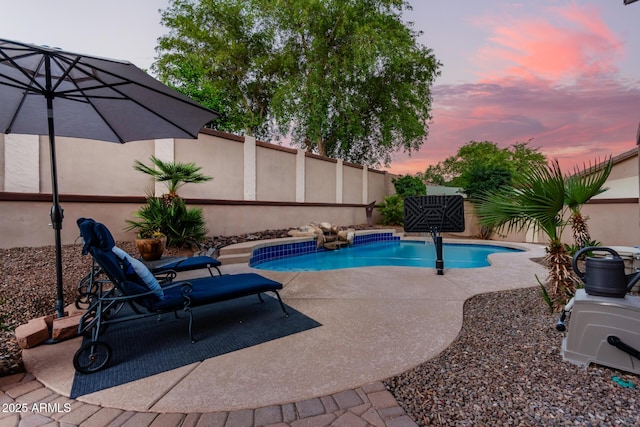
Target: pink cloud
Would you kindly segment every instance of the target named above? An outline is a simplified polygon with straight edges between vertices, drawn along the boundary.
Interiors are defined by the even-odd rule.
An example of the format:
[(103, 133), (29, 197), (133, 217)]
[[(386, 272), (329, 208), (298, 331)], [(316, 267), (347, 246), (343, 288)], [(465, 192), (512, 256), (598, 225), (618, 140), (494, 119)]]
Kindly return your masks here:
[(610, 83), (600, 86), (591, 81), (582, 85), (564, 86), (554, 86), (545, 81), (524, 81), (517, 79), (503, 79), (488, 83), (440, 86), (434, 88), (433, 122), (430, 128), (430, 135), (418, 153), (414, 153), (410, 158), (404, 153), (396, 155), (389, 170), (394, 173), (415, 173), (452, 155), (463, 145), (471, 140), (489, 140), (503, 147), (533, 138), (532, 147), (540, 147), (542, 152), (550, 158), (558, 158), (562, 167), (572, 169), (574, 165), (610, 155), (616, 155), (635, 147), (635, 136), (640, 118), (637, 108), (640, 103), (640, 85), (633, 87)]
[(577, 165), (634, 149), (639, 117), (637, 107), (640, 103), (640, 82), (626, 82), (619, 78), (617, 63), (624, 55), (623, 44), (615, 33), (603, 23), (598, 7), (572, 5), (552, 9), (548, 15), (554, 18), (484, 19), (482, 25), (492, 22), (494, 28), (486, 46), (479, 50), (476, 57), (482, 75), (477, 83), (435, 86), (433, 96), (433, 121), (428, 139), (420, 151), (409, 158), (404, 152), (395, 155), (390, 172), (403, 174), (421, 171), (455, 153), (459, 147), (472, 140), (490, 140), (502, 147), (534, 138), (531, 147), (538, 147), (550, 158), (557, 158), (564, 169), (571, 170)]
[[(489, 39), (489, 44), (480, 49), (476, 56), (476, 60), (485, 79), (513, 76), (529, 79), (545, 79), (556, 81), (571, 79), (580, 76), (616, 72), (616, 63), (623, 55), (623, 44), (619, 37), (607, 27), (601, 18), (599, 9), (595, 6), (571, 4), (564, 7), (553, 8), (548, 11), (547, 18), (534, 17), (512, 18), (503, 18), (503, 23), (496, 24)], [(483, 22), (498, 22), (497, 17)]]

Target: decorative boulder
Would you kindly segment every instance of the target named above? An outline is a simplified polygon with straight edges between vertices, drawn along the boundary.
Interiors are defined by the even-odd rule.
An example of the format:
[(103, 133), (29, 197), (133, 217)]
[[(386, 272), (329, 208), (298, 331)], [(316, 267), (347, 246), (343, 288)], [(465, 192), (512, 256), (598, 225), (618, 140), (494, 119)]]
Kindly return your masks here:
[(327, 222), (320, 222), (319, 224), (311, 223), (297, 228), (289, 230), (288, 235), (294, 237), (316, 237), (318, 248), (323, 247), (332, 250), (352, 244), (355, 236), (355, 230), (350, 228), (348, 229), (341, 229), (338, 225), (333, 225)]
[(330, 233), (332, 230), (332, 224), (328, 222), (322, 222), (319, 224), (319, 228), (324, 232)]
[(349, 229), (345, 230), (341, 230), (337, 232), (338, 239), (341, 241), (345, 241), (346, 242), (350, 245), (352, 244), (355, 236), (355, 231), (352, 229)]

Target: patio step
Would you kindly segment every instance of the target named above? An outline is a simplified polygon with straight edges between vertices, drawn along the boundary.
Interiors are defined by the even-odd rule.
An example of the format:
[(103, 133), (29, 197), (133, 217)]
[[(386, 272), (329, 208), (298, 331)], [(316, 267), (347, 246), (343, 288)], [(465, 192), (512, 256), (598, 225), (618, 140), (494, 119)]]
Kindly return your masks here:
[(224, 265), (238, 263), (247, 263), (250, 259), (252, 254), (251, 252), (235, 253), (224, 254), (221, 250), (221, 255), (217, 257), (217, 260), (221, 262)]
[(237, 254), (244, 254), (253, 252), (253, 248), (258, 244), (255, 240), (246, 242), (234, 244), (220, 248), (220, 256), (226, 255)]

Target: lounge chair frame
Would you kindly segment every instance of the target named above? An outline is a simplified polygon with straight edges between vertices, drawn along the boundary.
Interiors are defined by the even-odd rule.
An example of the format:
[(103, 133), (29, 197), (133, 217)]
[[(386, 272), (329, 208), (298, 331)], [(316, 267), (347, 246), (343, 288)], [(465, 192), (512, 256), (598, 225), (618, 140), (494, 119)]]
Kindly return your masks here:
[[(222, 264), (216, 259), (209, 256), (197, 256), (195, 257), (180, 257), (159, 263), (142, 261), (159, 280), (168, 280), (180, 272), (207, 269), (210, 275), (214, 276), (213, 268), (219, 276), (223, 274), (218, 267)], [(78, 218), (77, 223), (84, 241), (83, 254), (91, 253), (90, 247), (105, 250), (111, 250), (115, 244), (114, 238), (107, 227), (91, 218)], [(92, 264), (89, 271), (79, 282), (75, 305), (79, 309), (87, 309), (97, 294), (104, 292), (103, 288), (111, 282), (105, 278), (102, 268), (92, 258)]]
[[(102, 289), (94, 295), (86, 312), (81, 316), (78, 328), (79, 334), (89, 338), (74, 355), (73, 362), (75, 369), (79, 372), (87, 374), (100, 370), (107, 366), (111, 358), (112, 350), (108, 344), (100, 339), (109, 325), (169, 313), (173, 313), (177, 318), (179, 313), (185, 313), (188, 317), (188, 334), (191, 342), (196, 343), (193, 333), (193, 308), (251, 295), (257, 295), (260, 301), (264, 302), (261, 294), (267, 292), (274, 294), (285, 316), (288, 317), (288, 312), (278, 292), (282, 288), (282, 284), (253, 273), (247, 273), (206, 277), (182, 281), (175, 280), (175, 272), (169, 270), (161, 284), (163, 298), (158, 297), (158, 290), (149, 289), (144, 283), (126, 275), (124, 262), (111, 251), (88, 245), (87, 249), (96, 264), (106, 276), (113, 286), (109, 290)], [(132, 314), (121, 314), (120, 310), (125, 303), (132, 308)]]

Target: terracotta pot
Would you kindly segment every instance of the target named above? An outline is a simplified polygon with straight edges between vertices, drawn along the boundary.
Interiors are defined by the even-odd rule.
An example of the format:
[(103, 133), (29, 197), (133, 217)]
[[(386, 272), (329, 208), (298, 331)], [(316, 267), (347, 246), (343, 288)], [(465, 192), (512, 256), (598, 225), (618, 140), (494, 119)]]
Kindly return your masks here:
[(160, 237), (158, 238), (136, 239), (136, 245), (141, 256), (145, 261), (150, 261), (159, 260), (162, 256), (163, 253), (166, 246), (166, 237)]

